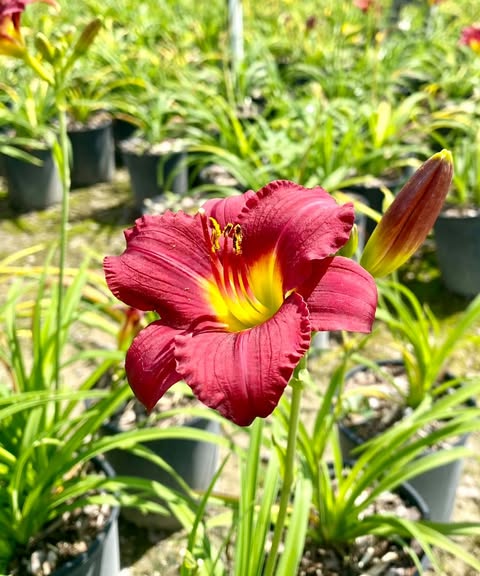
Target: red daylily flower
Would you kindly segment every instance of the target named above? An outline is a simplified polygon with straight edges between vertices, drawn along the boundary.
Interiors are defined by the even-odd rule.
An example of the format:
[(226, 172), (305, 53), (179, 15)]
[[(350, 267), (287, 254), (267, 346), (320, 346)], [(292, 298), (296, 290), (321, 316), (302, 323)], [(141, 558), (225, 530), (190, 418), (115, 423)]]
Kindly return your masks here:
[(331, 330), (370, 332), (375, 313), (377, 296), (374, 280), (362, 267), (349, 259), (334, 255), (348, 240), (354, 219), (353, 204), (340, 205), (320, 187), (308, 189), (289, 181), (274, 181), (255, 193), (251, 190), (240, 196), (211, 200), (194, 216), (179, 212), (141, 218), (125, 233), (127, 248), (121, 256), (105, 258), (104, 265), (107, 283), (115, 296), (130, 306), (143, 310), (156, 310), (161, 319), (150, 324), (136, 336), (126, 356), (126, 370), (129, 382), (138, 399), (150, 410), (173, 384), (184, 378), (199, 399), (239, 425), (249, 425), (256, 417), (267, 417), (276, 406), (298, 362), (309, 348), (312, 331)]
[(37, 1), (41, 1), (58, 8), (58, 3), (54, 0), (0, 0), (0, 54), (17, 56), (21, 56), (25, 49), (23, 39), (20, 28), (20, 24), (21, 16), (27, 5)]
[(460, 43), (469, 47), (476, 53), (480, 53), (480, 25), (475, 25), (464, 28), (461, 33)]

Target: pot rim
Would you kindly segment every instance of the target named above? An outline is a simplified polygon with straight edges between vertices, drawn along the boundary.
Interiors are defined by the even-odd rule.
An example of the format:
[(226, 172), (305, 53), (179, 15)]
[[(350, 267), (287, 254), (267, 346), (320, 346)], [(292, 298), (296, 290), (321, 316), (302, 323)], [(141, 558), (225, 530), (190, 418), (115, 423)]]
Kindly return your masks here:
[[(72, 570), (80, 567), (86, 563), (97, 551), (103, 543), (108, 533), (111, 529), (113, 525), (118, 519), (120, 510), (120, 506), (110, 506), (110, 514), (107, 521), (95, 538), (86, 551), (79, 554), (72, 559), (62, 564), (52, 572), (52, 576), (68, 576)], [(105, 472), (106, 476), (112, 478), (115, 476), (115, 471), (108, 461), (103, 458), (98, 457), (94, 457), (91, 461), (100, 471)]]

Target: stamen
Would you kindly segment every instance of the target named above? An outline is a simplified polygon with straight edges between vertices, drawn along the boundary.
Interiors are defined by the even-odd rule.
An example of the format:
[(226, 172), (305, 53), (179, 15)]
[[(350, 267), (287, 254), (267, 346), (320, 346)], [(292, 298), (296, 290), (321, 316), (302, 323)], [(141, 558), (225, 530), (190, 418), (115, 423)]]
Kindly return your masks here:
[[(208, 291), (214, 307), (218, 311), (219, 317), (232, 331), (238, 331), (259, 324), (272, 316), (281, 304), (271, 291), (280, 283), (274, 272), (274, 260), (250, 267), (242, 256), (243, 231), (240, 224), (228, 222), (222, 229), (216, 219), (212, 217), (208, 217), (204, 211), (200, 211), (203, 233), (207, 247), (210, 253), (210, 262), (213, 278), (209, 283)], [(266, 275), (266, 283), (258, 278), (258, 274)]]
[(219, 239), (222, 233), (219, 223), (212, 217), (209, 218), (209, 219), (212, 226), (211, 239), (211, 246), (212, 252), (218, 251), (220, 250), (220, 246)]
[(227, 223), (223, 230), (223, 234), (225, 238), (229, 237), (231, 234), (232, 229), (233, 231), (234, 225), (231, 223)]
[(233, 250), (236, 255), (240, 255), (242, 252), (241, 245), (243, 237), (242, 229), (240, 224), (227, 223), (223, 230), (223, 235), (226, 239), (228, 238), (232, 238)]
[(241, 246), (243, 238), (243, 235), (242, 230), (240, 224), (236, 224), (233, 229), (233, 246), (235, 254), (238, 255), (242, 254), (242, 250)]
[(210, 217), (208, 218), (214, 229), (211, 233), (208, 226), (208, 222), (205, 211), (200, 207), (199, 214), (200, 214), (203, 232), (206, 244), (210, 246), (211, 252), (210, 260), (212, 272), (218, 287), (224, 296), (228, 296), (225, 290), (225, 285), (222, 276), (222, 272), (223, 268), (222, 264), (219, 260), (217, 250), (220, 250), (219, 237), (217, 234), (220, 230), (218, 223), (214, 218)]

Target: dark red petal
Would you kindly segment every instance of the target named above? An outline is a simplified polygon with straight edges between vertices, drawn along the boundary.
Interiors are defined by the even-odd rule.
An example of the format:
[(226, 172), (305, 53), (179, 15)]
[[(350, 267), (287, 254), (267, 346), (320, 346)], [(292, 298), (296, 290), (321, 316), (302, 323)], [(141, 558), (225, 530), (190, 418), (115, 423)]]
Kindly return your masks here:
[(278, 312), (268, 321), (251, 329), (240, 332), (232, 333), (212, 329), (199, 332), (180, 335), (176, 339), (176, 349), (175, 353), (178, 364), (177, 368), (199, 399), (208, 406), (217, 410), (227, 418), (241, 426), (247, 426), (257, 417), (266, 417), (274, 410), (299, 360), (309, 347), (311, 331), (306, 304), (298, 294), (293, 294), (284, 303)]
[(40, 1), (49, 4), (57, 9), (61, 8), (56, 0), (7, 0), (6, 2), (3, 0), (0, 3), (0, 17), (7, 15), (14, 14), (18, 13), (19, 15), (24, 12), (27, 5), (35, 2)]
[(150, 411), (170, 387), (182, 378), (176, 371), (176, 363), (174, 355), (174, 339), (180, 332), (164, 325), (159, 322), (154, 322), (142, 330), (135, 338), (126, 355), (125, 369), (129, 383), (138, 400)]
[(107, 257), (104, 262), (105, 274), (108, 286), (116, 297), (128, 305), (141, 310), (156, 310), (165, 322), (180, 329), (189, 326), (191, 322), (199, 317), (213, 315), (199, 285), (202, 279), (211, 277), (210, 253), (204, 239), (199, 215), (193, 217), (180, 212), (176, 214), (168, 213), (158, 216), (146, 216), (136, 221), (135, 226), (125, 232), (127, 247), (124, 253), (117, 257)]
[(354, 220), (353, 204), (338, 205), (331, 195), (319, 187), (308, 189), (289, 181), (275, 181), (267, 185), (256, 194), (247, 200), (246, 206), (240, 216), (243, 234), (242, 250), (245, 258), (250, 261), (256, 260), (259, 254), (275, 252), (282, 268), (285, 292), (295, 288), (304, 280), (309, 261), (322, 259), (335, 253), (348, 241)]
[(224, 198), (220, 198), (208, 200), (202, 207), (206, 214), (214, 218), (219, 224), (221, 228), (225, 227), (227, 223), (236, 223), (239, 213), (241, 212), (249, 198), (255, 195), (255, 194), (252, 190), (244, 192), (246, 193)]
[(377, 304), (377, 292), (376, 285), (371, 275), (355, 262), (349, 259), (339, 256), (312, 263), (312, 274), (308, 281), (301, 286), (298, 291), (305, 299), (310, 313), (310, 321), (314, 331), (343, 330), (367, 333), (371, 331)]

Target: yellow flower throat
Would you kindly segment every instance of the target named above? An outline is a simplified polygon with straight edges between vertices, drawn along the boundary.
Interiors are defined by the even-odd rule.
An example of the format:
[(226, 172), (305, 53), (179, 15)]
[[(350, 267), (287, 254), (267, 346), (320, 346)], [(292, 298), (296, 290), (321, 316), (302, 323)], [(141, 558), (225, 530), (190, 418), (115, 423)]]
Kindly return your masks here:
[(226, 325), (227, 330), (233, 332), (241, 331), (263, 323), (274, 315), (283, 303), (284, 298), (281, 273), (274, 253), (262, 255), (255, 262), (247, 264), (242, 253), (243, 232), (239, 224), (228, 223), (223, 229), (213, 217), (208, 218), (201, 210), (201, 215), (205, 241), (210, 248), (212, 277), (203, 281), (206, 298), (212, 308), (218, 321)]

